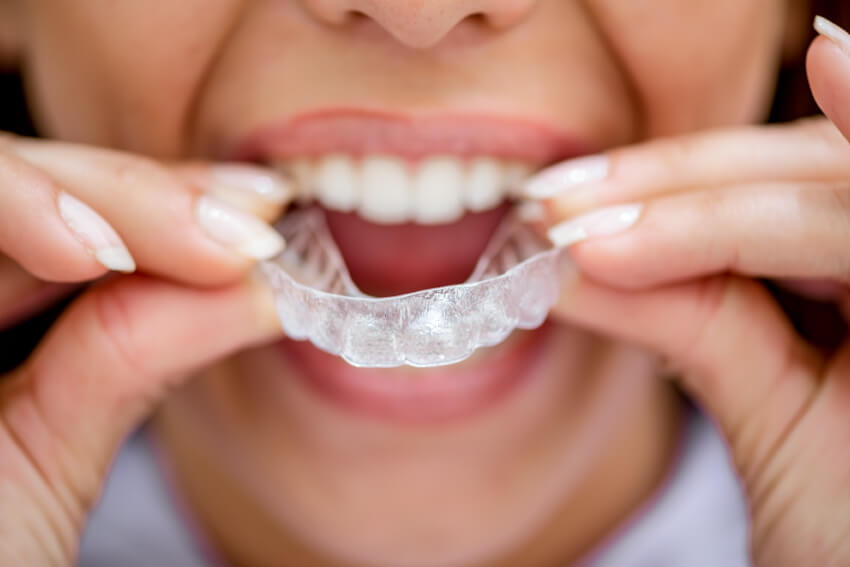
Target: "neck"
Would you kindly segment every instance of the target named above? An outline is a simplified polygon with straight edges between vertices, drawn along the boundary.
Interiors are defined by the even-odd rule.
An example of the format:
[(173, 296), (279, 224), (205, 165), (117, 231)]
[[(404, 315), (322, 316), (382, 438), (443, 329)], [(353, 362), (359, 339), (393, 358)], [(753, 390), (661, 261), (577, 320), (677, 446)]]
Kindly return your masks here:
[[(605, 447), (566, 493), (560, 494), (558, 503), (546, 520), (522, 541), (514, 543), (499, 557), (480, 562), (481, 566), (498, 567), (521, 564), (531, 566), (573, 561), (588, 552), (652, 495), (662, 482), (670, 467), (679, 437), (681, 416), (679, 398), (668, 384), (649, 375), (652, 366), (647, 355), (641, 355), (648, 364), (629, 364), (630, 368), (646, 368), (645, 376), (592, 375), (597, 369), (612, 366), (598, 361), (600, 357), (622, 357), (623, 347), (610, 345), (596, 352), (585, 379), (597, 383), (611, 381), (612, 386), (637, 379), (642, 385), (639, 397), (631, 400), (628, 410), (607, 433), (601, 444)], [(233, 565), (255, 567), (285, 564), (306, 567), (348, 567), (344, 561), (332, 559), (308, 545), (272, 515), (262, 501), (233, 474), (216, 449), (192, 421), (178, 395), (176, 401), (167, 403), (154, 420), (154, 431), (162, 441), (179, 488), (200, 528), (215, 549)], [(573, 422), (572, 431), (558, 431), (558, 435), (580, 439), (588, 420), (578, 419)], [(316, 467), (327, 467), (327, 463), (314, 463)]]

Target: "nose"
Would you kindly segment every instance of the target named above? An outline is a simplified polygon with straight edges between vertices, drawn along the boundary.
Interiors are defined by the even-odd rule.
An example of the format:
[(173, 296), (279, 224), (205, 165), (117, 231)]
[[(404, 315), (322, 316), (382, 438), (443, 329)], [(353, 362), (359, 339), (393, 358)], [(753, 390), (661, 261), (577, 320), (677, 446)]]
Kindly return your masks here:
[(523, 19), (538, 0), (303, 0), (306, 7), (317, 19), (329, 24), (344, 25), (359, 16), (368, 18), (383, 28), (403, 44), (415, 48), (427, 48), (436, 45), (461, 23), (496, 30), (502, 30), (512, 27)]

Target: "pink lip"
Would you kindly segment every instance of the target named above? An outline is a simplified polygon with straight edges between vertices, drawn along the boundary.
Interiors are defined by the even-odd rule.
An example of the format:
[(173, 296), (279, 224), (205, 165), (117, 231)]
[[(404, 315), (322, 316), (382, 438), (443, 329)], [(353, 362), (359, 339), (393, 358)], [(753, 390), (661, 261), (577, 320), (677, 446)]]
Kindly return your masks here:
[(390, 154), (414, 161), (429, 155), (444, 154), (468, 157), (481, 155), (521, 160), (541, 166), (569, 156), (587, 153), (588, 145), (574, 138), (531, 120), (468, 114), (450, 114), (419, 116), (415, 117), (381, 112), (350, 109), (327, 109), (297, 116), (278, 124), (262, 127), (250, 134), (224, 154), (236, 160), (268, 161), (338, 152), (359, 156), (367, 154)]
[[(389, 154), (414, 162), (428, 155), (487, 156), (525, 161), (536, 167), (589, 152), (590, 145), (530, 120), (468, 114), (448, 114), (416, 116), (347, 109), (332, 109), (297, 116), (278, 124), (258, 128), (224, 154), (232, 159), (266, 162), (338, 152), (357, 157), (368, 154)], [(518, 336), (461, 365), (411, 373), (404, 369), (358, 369), (305, 343), (283, 340), (278, 349), (291, 368), (292, 376), (335, 405), (391, 421), (431, 423), (472, 415), (514, 392), (540, 372), (535, 370), (553, 348), (545, 328)], [(420, 232), (404, 226), (372, 227), (359, 225), (351, 219), (337, 218), (335, 237), (349, 245), (346, 257), (350, 270), (377, 285), (426, 287), (449, 266), (470, 264), (469, 251), (450, 244), (454, 241), (486, 243), (492, 229), (469, 215), (451, 227), (424, 227)], [(402, 256), (417, 258), (419, 272), (403, 268)], [(432, 243), (438, 243), (441, 255), (428, 254)]]
[(353, 368), (341, 359), (318, 350), (309, 343), (284, 339), (278, 345), (281, 353), (289, 363), (299, 379), (322, 397), (350, 411), (401, 423), (435, 423), (462, 419), (494, 404), (508, 395), (536, 374), (535, 370), (547, 349), (550, 325), (511, 338), (508, 342), (459, 365), (426, 370)]

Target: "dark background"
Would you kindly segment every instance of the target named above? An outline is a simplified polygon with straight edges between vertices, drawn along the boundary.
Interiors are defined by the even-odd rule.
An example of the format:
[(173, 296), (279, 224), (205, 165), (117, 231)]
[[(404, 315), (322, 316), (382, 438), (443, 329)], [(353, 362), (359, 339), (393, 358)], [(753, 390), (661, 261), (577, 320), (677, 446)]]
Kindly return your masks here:
[[(834, 349), (847, 336), (847, 326), (832, 305), (803, 300), (785, 292), (768, 283), (771, 289), (800, 331), (813, 342), (828, 350)], [(818, 113), (818, 109), (811, 97), (805, 75), (804, 59), (802, 55), (796, 60), (787, 62), (781, 73), (776, 97), (770, 117), (771, 122), (783, 122)], [(0, 374), (12, 369), (23, 361), (49, 326), (73, 298), (73, 296), (53, 306), (44, 312), (12, 328), (0, 331)], [(27, 110), (20, 76), (13, 72), (0, 70), (0, 130), (30, 136), (37, 135)], [(823, 15), (850, 30), (850, 0), (815, 0), (813, 4), (812, 19), (816, 13)]]

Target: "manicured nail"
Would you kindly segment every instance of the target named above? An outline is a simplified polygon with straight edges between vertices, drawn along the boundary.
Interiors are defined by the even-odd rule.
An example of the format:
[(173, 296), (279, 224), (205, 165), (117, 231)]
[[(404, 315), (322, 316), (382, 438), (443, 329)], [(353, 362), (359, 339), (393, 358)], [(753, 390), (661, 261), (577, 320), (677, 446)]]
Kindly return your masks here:
[(204, 195), (197, 200), (196, 213), (199, 224), (212, 239), (221, 244), (235, 250), (248, 257), (259, 260), (269, 259), (281, 252), (284, 247), (284, 239), (268, 225), (260, 219), (229, 205), (214, 197)]
[(521, 222), (528, 223), (541, 222), (545, 220), (546, 214), (544, 205), (538, 201), (521, 201), (516, 207), (515, 209), (517, 217)]
[(93, 254), (97, 261), (110, 270), (128, 273), (133, 272), (136, 268), (134, 260), (120, 237), (108, 222), (86, 204), (66, 192), (60, 192), (57, 199), (57, 205), (61, 218), (78, 240)]
[(206, 192), (225, 202), (243, 210), (254, 211), (257, 205), (281, 206), (292, 200), (294, 192), (290, 184), (280, 175), (269, 170), (248, 165), (234, 164), (224, 164), (210, 167), (208, 176), (206, 180)]
[(821, 35), (827, 38), (837, 45), (846, 54), (850, 57), (850, 34), (838, 25), (827, 19), (821, 16), (815, 16), (814, 29)]
[(526, 182), (523, 193), (528, 197), (538, 199), (545, 199), (588, 184), (603, 181), (609, 174), (609, 161), (606, 155), (601, 155), (588, 156), (570, 160), (546, 169), (536, 175)]
[(612, 235), (623, 232), (633, 226), (640, 216), (642, 209), (642, 204), (629, 204), (610, 207), (590, 212), (564, 222), (555, 226), (548, 231), (549, 238), (557, 247), (565, 247), (594, 237)]

